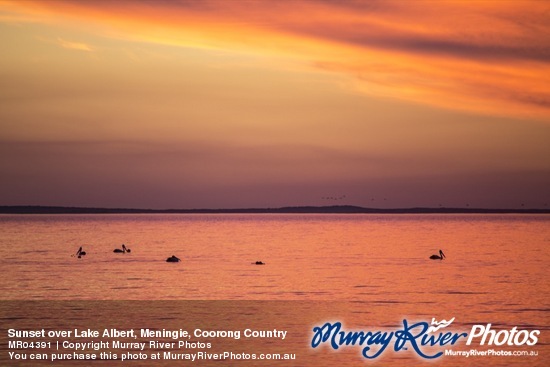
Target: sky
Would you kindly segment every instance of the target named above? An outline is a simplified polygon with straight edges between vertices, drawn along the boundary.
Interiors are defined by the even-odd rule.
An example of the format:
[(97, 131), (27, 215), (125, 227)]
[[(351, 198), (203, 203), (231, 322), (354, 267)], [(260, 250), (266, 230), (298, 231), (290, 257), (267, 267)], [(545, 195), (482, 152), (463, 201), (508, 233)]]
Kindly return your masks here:
[(235, 208), (316, 205), (356, 205), (378, 208), (432, 207), (549, 208), (550, 188), (550, 2), (540, 1), (248, 1), (10, 1), (0, 0), (0, 205), (47, 205), (122, 208)]

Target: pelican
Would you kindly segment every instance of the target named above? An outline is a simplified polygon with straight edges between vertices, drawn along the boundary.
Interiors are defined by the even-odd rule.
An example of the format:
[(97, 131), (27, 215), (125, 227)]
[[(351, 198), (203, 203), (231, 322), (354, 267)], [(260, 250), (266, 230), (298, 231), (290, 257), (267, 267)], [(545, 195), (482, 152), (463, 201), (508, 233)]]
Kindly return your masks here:
[(446, 257), (442, 251), (443, 250), (439, 250), (439, 255), (435, 255), (435, 254), (430, 256), (430, 259), (435, 260), (442, 260)]
[(113, 250), (114, 253), (123, 253), (130, 252), (131, 250), (126, 248), (125, 244), (122, 244), (122, 249), (118, 249), (118, 248)]
[(177, 257), (174, 255), (173, 255), (165, 260), (167, 261), (165, 262), (180, 262), (181, 260)]
[(82, 247), (80, 247), (76, 254), (77, 257), (80, 258), (81, 258), (81, 257), (86, 255), (86, 252), (82, 250)]

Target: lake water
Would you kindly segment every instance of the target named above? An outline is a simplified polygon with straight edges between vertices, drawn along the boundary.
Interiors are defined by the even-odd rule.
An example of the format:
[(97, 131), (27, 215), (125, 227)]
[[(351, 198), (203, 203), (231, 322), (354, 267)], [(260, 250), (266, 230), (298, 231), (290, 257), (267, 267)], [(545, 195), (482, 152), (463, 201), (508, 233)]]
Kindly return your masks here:
[[(311, 333), (311, 324), (329, 319), (346, 321), (350, 326), (386, 327), (399, 325), (403, 318), (421, 320), (456, 318), (455, 325), (468, 330), (475, 323), (490, 323), (501, 329), (517, 327), (541, 330), (536, 357), (463, 359), (446, 357), (444, 365), (484, 364), (489, 365), (546, 365), (550, 351), (549, 342), (550, 287), (548, 273), (550, 262), (550, 215), (530, 215), (249, 215), (4, 215), (0, 216), (0, 288), (4, 318), (9, 320), (17, 301), (39, 301), (66, 312), (64, 301), (91, 303), (112, 300), (107, 309), (120, 307), (118, 301), (153, 301), (162, 306), (147, 313), (164, 312), (178, 302), (218, 300), (210, 303), (185, 303), (188, 307), (204, 309), (203, 321), (219, 313), (220, 304), (235, 317), (243, 307), (273, 308), (275, 303), (290, 325), (308, 324), (303, 334)], [(319, 365), (354, 365), (363, 362), (355, 350), (350, 357), (325, 349), (305, 352)], [(382, 364), (409, 365), (413, 356), (396, 354), (385, 357)], [(429, 260), (440, 248), (447, 257), (444, 261)], [(124, 242), (132, 253), (113, 253)], [(173, 254), (183, 260), (178, 263), (166, 263), (166, 258)], [(81, 245), (88, 254), (81, 258), (73, 256)], [(309, 362), (282, 365), (314, 365)], [(266, 265), (254, 265), (254, 261), (263, 261)], [(90, 321), (82, 317), (82, 326)], [(135, 317), (124, 323), (135, 323)]]

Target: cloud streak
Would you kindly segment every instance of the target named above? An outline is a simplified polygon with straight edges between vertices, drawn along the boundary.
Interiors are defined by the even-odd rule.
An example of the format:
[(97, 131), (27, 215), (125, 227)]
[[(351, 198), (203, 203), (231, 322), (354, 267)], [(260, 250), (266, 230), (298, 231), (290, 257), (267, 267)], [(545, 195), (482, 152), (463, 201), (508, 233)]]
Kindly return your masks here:
[(94, 50), (90, 45), (80, 42), (68, 41), (58, 37), (57, 41), (58, 45), (59, 45), (64, 48), (69, 49), (90, 52)]

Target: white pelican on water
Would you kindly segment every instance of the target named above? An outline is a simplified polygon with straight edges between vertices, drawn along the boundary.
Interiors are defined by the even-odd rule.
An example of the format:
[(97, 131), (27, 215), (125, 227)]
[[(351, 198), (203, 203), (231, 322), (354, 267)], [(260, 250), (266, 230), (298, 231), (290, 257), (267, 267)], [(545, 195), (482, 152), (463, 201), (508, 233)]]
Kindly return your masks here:
[(122, 244), (122, 249), (118, 249), (118, 248), (113, 250), (114, 253), (124, 253), (128, 252), (128, 254), (131, 250), (127, 248), (126, 248), (125, 244)]
[(430, 256), (430, 259), (435, 260), (442, 260), (446, 257), (442, 251), (443, 250), (439, 250), (439, 255), (435, 255), (435, 254)]

